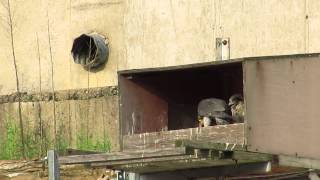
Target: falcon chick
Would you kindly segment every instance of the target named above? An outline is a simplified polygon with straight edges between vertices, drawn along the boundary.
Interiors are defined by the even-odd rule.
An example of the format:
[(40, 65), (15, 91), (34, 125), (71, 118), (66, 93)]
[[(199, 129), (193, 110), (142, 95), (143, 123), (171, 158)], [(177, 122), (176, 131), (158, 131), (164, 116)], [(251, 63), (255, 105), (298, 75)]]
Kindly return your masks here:
[(244, 114), (245, 116), (244, 107), (244, 103), (242, 95), (238, 94), (234, 94), (229, 98), (229, 102), (228, 105), (230, 106), (233, 120), (236, 122), (234, 123), (240, 123), (244, 122)]
[(199, 104), (198, 105), (198, 115), (200, 118), (200, 126), (204, 125), (202, 126), (206, 127), (212, 125), (212, 121), (215, 122), (216, 125), (221, 125), (228, 124), (232, 121), (232, 117), (227, 113), (228, 107), (227, 103), (224, 100), (216, 98), (209, 98), (207, 99), (201, 100)]

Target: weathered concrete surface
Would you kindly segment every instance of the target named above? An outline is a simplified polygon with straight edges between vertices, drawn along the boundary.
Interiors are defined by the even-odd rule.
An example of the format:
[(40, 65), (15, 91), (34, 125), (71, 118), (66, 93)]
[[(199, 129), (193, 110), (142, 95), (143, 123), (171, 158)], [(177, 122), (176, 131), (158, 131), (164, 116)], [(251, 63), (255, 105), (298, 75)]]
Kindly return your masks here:
[[(21, 92), (39, 91), (40, 87), (40, 74), (42, 91), (48, 91), (52, 90), (52, 77), (55, 90), (75, 89), (82, 88), (109, 86), (116, 85), (116, 74), (118, 61), (122, 61), (123, 51), (122, 44), (123, 0), (93, 0), (89, 2), (84, 0), (62, 0), (54, 1), (30, 0), (22, 1), (10, 0), (13, 14), (13, 31), (20, 86)], [(72, 39), (83, 33), (88, 33), (93, 31), (97, 32), (107, 37), (109, 42), (110, 52), (108, 62), (102, 71), (95, 73), (88, 73), (79, 65), (74, 64), (71, 55)], [(15, 80), (11, 50), (9, 27), (6, 22), (8, 17), (6, 8), (7, 0), (1, 0), (0, 7), (0, 57), (2, 64), (0, 71), (0, 94), (9, 94), (15, 92)], [(53, 63), (51, 64), (49, 41), (49, 35), (50, 35), (52, 58)], [(37, 37), (39, 42), (39, 46), (40, 54), (38, 52)], [(53, 64), (53, 74), (50, 70)], [(48, 26), (50, 31), (48, 34)]]
[(128, 0), (126, 6), (124, 25), (125, 32), (124, 37), (126, 57), (125, 56), (126, 63), (124, 68), (135, 68), (164, 66), (193, 63), (207, 61), (211, 61), (215, 59), (215, 38), (220, 37), (230, 37), (231, 58), (289, 54), (315, 52), (320, 52), (318, 31), (320, 18), (317, 9), (320, 5), (320, 2), (315, 0), (280, 1), (274, 0), (253, 1), (243, 0), (238, 1), (230, 0), (207, 0), (203, 1), (181, 0), (176, 1), (164, 0), (150, 0), (140, 1)]
[[(117, 70), (177, 65), (211, 61), (215, 60), (215, 38), (220, 37), (230, 37), (230, 58), (320, 52), (320, 0), (262, 0), (258, 1), (242, 0), (204, 0), (200, 1), (190, 0), (59, 0), (52, 1), (46, 0), (10, 0), (11, 4), (13, 25), (13, 42), (16, 58), (21, 92), (33, 93), (97, 87), (113, 86), (117, 85)], [(76, 146), (75, 135), (82, 127), (86, 128), (87, 138), (90, 133), (101, 136), (102, 127), (107, 129), (112, 141), (117, 139), (118, 105), (115, 96), (96, 98), (104, 108), (98, 111), (93, 111), (92, 106), (100, 106), (94, 103), (95, 99), (87, 100), (77, 100), (63, 101), (55, 103), (57, 126), (67, 136), (68, 142)], [(107, 37), (109, 42), (110, 52), (108, 63), (100, 71), (88, 73), (80, 66), (73, 63), (70, 52), (73, 39), (83, 33), (89, 33), (93, 31), (97, 32)], [(13, 63), (10, 30), (8, 23), (7, 0), (0, 0), (0, 57), (1, 61), (0, 76), (0, 95), (6, 95), (16, 93), (15, 73)], [(53, 133), (53, 102), (22, 103), (25, 124), (30, 121), (30, 127), (27, 131), (36, 131), (36, 126), (31, 126), (37, 122), (37, 109), (41, 109), (41, 113), (47, 129)], [(17, 103), (0, 104), (0, 109), (5, 109), (0, 115), (0, 121), (13, 117), (17, 117)], [(6, 136), (5, 124), (0, 123), (0, 137)], [(93, 131), (98, 128), (97, 132)]]
[(9, 95), (0, 95), (0, 104), (5, 103), (7, 103), (18, 102), (20, 98), (21, 103), (22, 102), (28, 102), (47, 101), (51, 101), (54, 99), (55, 101), (76, 100), (85, 100), (107, 96), (114, 96), (118, 95), (118, 87), (114, 86), (110, 86), (112, 87), (105, 87), (95, 88), (85, 89), (69, 90), (65, 90), (52, 92), (30, 93), (24, 92), (8, 94)]
[[(282, 1), (274, 0), (253, 1), (243, 0), (205, 0), (201, 1), (185, 0), (96, 0), (89, 1), (81, 0), (66, 1), (62, 0), (52, 1), (28, 0), (22, 1), (10, 0), (13, 14), (14, 30), (14, 40), (21, 90), (25, 92), (39, 91), (41, 73), (41, 86), (43, 90), (48, 91), (52, 89), (51, 84), (52, 79), (48, 30), (49, 24), (53, 66), (54, 90), (60, 90), (93, 87), (111, 86), (117, 84), (116, 71), (120, 69), (127, 69), (166, 66), (211, 61), (215, 60), (215, 37), (230, 37), (231, 45), (231, 58), (315, 52), (320, 52), (319, 30), (320, 16), (319, 10), (320, 4), (319, 0), (286, 0)], [(96, 31), (107, 37), (110, 43), (110, 54), (109, 61), (103, 69), (95, 73), (89, 73), (79, 66), (73, 63), (70, 54), (72, 39), (85, 32)], [(15, 85), (10, 42), (9, 28), (6, 23), (8, 13), (4, 7), (7, 1), (1, 0), (0, 11), (1, 16), (0, 35), (0, 57), (2, 64), (0, 71), (0, 94), (7, 94), (15, 92)], [(37, 36), (39, 40), (40, 58), (40, 67), (38, 62), (37, 41)]]
[[(72, 148), (89, 150), (108, 151), (108, 150), (117, 151), (119, 148), (118, 128), (119, 128), (118, 120), (117, 96), (110, 96), (84, 100), (72, 100), (55, 102), (51, 101), (31, 102), (22, 102), (22, 112), (25, 146), (28, 153), (27, 157), (34, 157), (44, 155), (47, 149), (53, 147), (54, 143), (58, 149), (63, 150), (67, 148)], [(18, 118), (18, 103), (5, 103), (0, 105), (0, 158), (8, 159), (9, 158), (13, 159), (21, 156), (20, 148), (21, 148), (20, 126)], [(53, 105), (55, 105), (55, 116), (53, 116)]]

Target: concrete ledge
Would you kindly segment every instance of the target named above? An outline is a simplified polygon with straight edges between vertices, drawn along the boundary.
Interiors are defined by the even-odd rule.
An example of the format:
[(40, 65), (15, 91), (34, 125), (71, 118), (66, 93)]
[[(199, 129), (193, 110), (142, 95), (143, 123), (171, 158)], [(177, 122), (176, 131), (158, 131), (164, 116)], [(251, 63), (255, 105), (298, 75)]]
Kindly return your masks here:
[(107, 86), (109, 87), (104, 87), (85, 89), (78, 89), (70, 90), (56, 91), (55, 93), (51, 92), (33, 93), (22, 92), (18, 94), (19, 93), (14, 93), (7, 95), (1, 95), (0, 98), (0, 104), (7, 103), (18, 102), (20, 96), (20, 101), (23, 102), (30, 102), (47, 101), (51, 101), (54, 99), (55, 101), (74, 100), (83, 100), (102, 97), (105, 96), (114, 96), (118, 95), (118, 87), (116, 86)]

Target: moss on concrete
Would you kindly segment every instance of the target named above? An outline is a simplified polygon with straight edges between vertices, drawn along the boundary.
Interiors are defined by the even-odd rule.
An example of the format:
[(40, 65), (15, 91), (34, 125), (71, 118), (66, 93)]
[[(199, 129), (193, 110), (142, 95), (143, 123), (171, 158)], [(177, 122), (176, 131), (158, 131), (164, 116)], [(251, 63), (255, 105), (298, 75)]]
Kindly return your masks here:
[(29, 102), (48, 101), (52, 101), (54, 97), (55, 99), (53, 100), (57, 101), (72, 100), (84, 100), (106, 96), (114, 96), (118, 94), (118, 90), (117, 86), (110, 86), (106, 87), (97, 88), (83, 89), (70, 90), (60, 91), (56, 91), (53, 96), (53, 92), (32, 93), (22, 92), (18, 93), (14, 93), (7, 95), (1, 95), (0, 98), (0, 104), (3, 103), (7, 103), (18, 102), (19, 100), (19, 96), (21, 102)]

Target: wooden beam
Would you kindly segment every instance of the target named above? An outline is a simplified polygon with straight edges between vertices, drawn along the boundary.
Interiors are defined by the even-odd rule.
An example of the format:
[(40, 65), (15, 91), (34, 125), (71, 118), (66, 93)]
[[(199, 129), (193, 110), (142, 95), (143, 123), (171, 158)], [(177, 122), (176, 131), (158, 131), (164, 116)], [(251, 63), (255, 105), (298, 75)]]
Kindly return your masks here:
[(204, 140), (206, 141), (196, 140), (191, 140), (186, 139), (182, 140), (176, 140), (175, 142), (175, 146), (178, 147), (188, 147), (198, 149), (211, 149), (223, 151), (246, 151), (247, 149), (246, 145), (242, 144), (223, 143), (217, 143), (210, 141)]
[[(217, 160), (230, 159), (234, 161), (234, 163), (237, 163), (237, 161), (241, 162), (245, 161), (246, 162), (265, 162), (273, 160), (271, 155), (257, 153), (245, 152), (226, 152), (220, 151), (221, 153), (216, 154), (210, 151), (201, 151), (195, 150), (195, 151), (194, 155), (183, 155), (173, 156), (155, 157), (151, 158), (131, 159), (119, 160), (109, 161), (105, 162), (91, 163), (91, 166), (116, 166), (132, 164), (145, 164), (150, 163), (165, 162), (169, 163), (173, 161), (177, 161), (184, 160), (188, 161), (191, 160), (203, 159), (210, 160)], [(218, 151), (213, 151), (216, 152), (220, 152)]]
[(279, 163), (280, 166), (284, 166), (299, 167), (313, 169), (319, 169), (320, 171), (320, 160), (316, 159), (303, 158), (299, 157), (287, 156), (283, 155), (279, 155), (278, 157)]
[(200, 168), (218, 166), (228, 165), (235, 166), (242, 164), (252, 163), (256, 163), (271, 162), (274, 156), (271, 155), (258, 153), (239, 151), (226, 151), (208, 150), (197, 152), (200, 149), (197, 149), (194, 155), (177, 157), (177, 156), (162, 158), (144, 159), (128, 160), (121, 162), (110, 162), (98, 164), (99, 165), (106, 165), (113, 168), (117, 169), (121, 169), (127, 171), (139, 173), (147, 173), (165, 171), (169, 171), (185, 169), (192, 168)]
[(69, 149), (64, 150), (66, 151), (59, 152), (60, 157), (61, 156), (75, 155), (79, 155), (92, 154), (96, 154), (103, 153), (105, 152), (90, 151), (86, 150), (82, 150), (69, 148)]
[(232, 159), (237, 160), (245, 160), (255, 162), (263, 162), (272, 161), (273, 159), (273, 155), (260, 153), (250, 152), (238, 151), (234, 151), (232, 157)]
[(187, 160), (196, 159), (198, 158), (194, 155), (180, 155), (176, 156), (169, 156), (149, 158), (133, 159), (122, 160), (114, 161), (103, 162), (93, 163), (89, 164), (94, 167), (101, 166), (117, 166), (129, 164), (149, 163), (166, 162), (182, 160)]
[(171, 161), (155, 162), (139, 163), (135, 163), (116, 166), (114, 166), (115, 168), (120, 169), (131, 172), (140, 173), (150, 173), (166, 171), (173, 171), (186, 169), (201, 168), (213, 167), (226, 166), (230, 166), (234, 168), (244, 164), (267, 163), (267, 161), (263, 161), (261, 162), (250, 159), (240, 159), (236, 160), (232, 159), (217, 159), (201, 158), (197, 158), (195, 159), (191, 159), (177, 160)]
[(176, 147), (185, 147), (188, 149), (192, 149), (192, 148), (196, 149), (209, 150), (208, 153), (208, 157), (210, 157), (214, 159), (236, 159), (234, 160), (241, 159), (250, 160), (254, 162), (254, 161), (258, 162), (271, 161), (273, 158), (273, 156), (269, 154), (260, 153), (252, 152), (247, 152), (247, 149), (245, 145), (234, 144), (224, 143), (216, 143), (208, 141), (188, 140), (177, 140), (175, 143)]
[(258, 179), (276, 179), (281, 180), (279, 179), (286, 180), (294, 179), (296, 180), (301, 179), (305, 180), (309, 179), (313, 180), (309, 177), (308, 179), (308, 175), (311, 173), (315, 173), (315, 174), (312, 175), (318, 175), (315, 172), (306, 170), (305, 169), (301, 170), (300, 168), (300, 170), (284, 172), (280, 173), (276, 173), (260, 174), (240, 176), (229, 178), (227, 179), (237, 180), (241, 180)]
[(126, 152), (119, 152), (109, 153), (97, 154), (81, 155), (63, 156), (59, 158), (59, 163), (62, 164), (81, 164), (92, 163), (101, 162), (114, 161), (125, 160), (134, 159), (151, 158), (169, 156), (185, 155), (188, 153), (186, 149), (187, 148), (170, 148), (172, 149), (151, 150), (138, 151)]
[(123, 136), (123, 151), (133, 151), (147, 149), (152, 149), (175, 148), (175, 142), (178, 140), (184, 139), (200, 141), (211, 141), (216, 143), (235, 144), (240, 144), (238, 145), (244, 144), (244, 123), (239, 124), (223, 125), (198, 128), (194, 128), (177, 130), (167, 131), (148, 133), (129, 135)]
[(118, 71), (118, 74), (121, 75), (129, 75), (142, 73), (149, 72), (160, 72), (164, 71), (181, 70), (192, 69), (197, 68), (201, 68), (206, 67), (223, 65), (225, 64), (240, 63), (244, 60), (243, 58), (240, 58), (236, 59), (221, 61), (214, 61), (202, 63), (190, 64), (181, 65), (173, 66), (160, 67), (152, 68), (136, 69), (124, 70)]
[(165, 172), (152, 173), (144, 174), (145, 173), (140, 174), (140, 177), (144, 179), (200, 179), (205, 178), (202, 180), (207, 179), (213, 179), (213, 177), (232, 176), (237, 176), (240, 174), (262, 174), (269, 173), (270, 171), (271, 164), (267, 162), (263, 162), (261, 163), (251, 163), (235, 165), (220, 166), (208, 167), (192, 169), (184, 169), (175, 171)]

